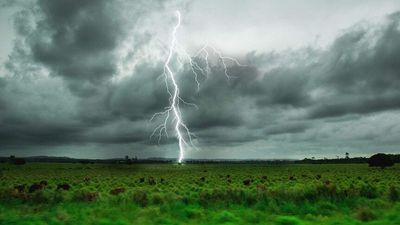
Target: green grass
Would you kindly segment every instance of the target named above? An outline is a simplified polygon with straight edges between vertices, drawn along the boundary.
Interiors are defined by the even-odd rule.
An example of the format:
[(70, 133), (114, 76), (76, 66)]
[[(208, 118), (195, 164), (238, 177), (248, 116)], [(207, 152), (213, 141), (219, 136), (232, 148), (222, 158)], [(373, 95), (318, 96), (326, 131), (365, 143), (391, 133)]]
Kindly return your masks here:
[[(370, 168), (365, 164), (351, 165), (232, 165), (225, 164), (217, 165), (184, 165), (150, 164), (146, 165), (56, 164), (47, 164), (31, 163), (23, 166), (15, 166), (7, 164), (0, 164), (0, 224), (119, 224), (123, 225), (128, 224), (244, 224), (304, 225), (321, 224), (328, 225), (351, 224), (391, 225), (400, 224), (400, 165), (385, 169)], [(29, 186), (40, 181), (47, 181), (47, 186), (40, 190), (29, 193)], [(56, 190), (58, 184), (68, 184), (71, 188), (67, 190)], [(23, 191), (16, 190), (14, 186), (25, 184), (27, 188)]]

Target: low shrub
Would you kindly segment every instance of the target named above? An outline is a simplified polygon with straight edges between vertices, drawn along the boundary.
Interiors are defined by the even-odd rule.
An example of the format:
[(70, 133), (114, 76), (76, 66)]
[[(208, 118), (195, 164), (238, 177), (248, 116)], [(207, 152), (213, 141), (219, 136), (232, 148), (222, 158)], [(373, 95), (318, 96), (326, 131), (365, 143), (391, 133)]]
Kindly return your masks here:
[(356, 216), (356, 218), (363, 222), (366, 222), (374, 220), (378, 217), (376, 215), (370, 208), (366, 207), (365, 207), (358, 209), (355, 216)]
[(97, 200), (98, 198), (98, 194), (97, 192), (83, 191), (77, 191), (76, 193), (75, 191), (74, 198), (75, 200), (85, 202), (93, 202)]
[(133, 195), (133, 201), (140, 206), (144, 207), (148, 205), (148, 197), (146, 192), (139, 190), (140, 191), (136, 191)]

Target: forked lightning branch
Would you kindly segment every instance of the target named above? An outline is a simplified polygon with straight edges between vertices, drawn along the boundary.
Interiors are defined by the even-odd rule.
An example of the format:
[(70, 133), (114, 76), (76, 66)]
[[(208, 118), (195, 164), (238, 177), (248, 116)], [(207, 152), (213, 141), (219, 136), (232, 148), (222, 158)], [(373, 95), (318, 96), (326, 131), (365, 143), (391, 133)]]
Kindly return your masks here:
[[(194, 135), (184, 121), (182, 115), (180, 104), (185, 104), (198, 108), (195, 104), (186, 102), (181, 96), (178, 76), (184, 69), (184, 65), (188, 64), (192, 73), (193, 73), (198, 91), (200, 88), (199, 75), (206, 76), (206, 77), (212, 72), (212, 68), (210, 58), (211, 55), (217, 59), (224, 74), (230, 80), (229, 69), (229, 65), (243, 66), (237, 59), (225, 56), (214, 47), (206, 44), (194, 55), (192, 57), (178, 41), (177, 33), (181, 25), (181, 14), (179, 10), (175, 12), (177, 21), (171, 32), (171, 39), (168, 46), (168, 54), (164, 64), (163, 74), (167, 92), (169, 95), (169, 106), (166, 107), (164, 111), (156, 113), (151, 117), (151, 122), (157, 117), (163, 117), (163, 122), (156, 127), (150, 137), (158, 136), (158, 140), (160, 143), (162, 136), (169, 137), (168, 130), (169, 127), (173, 128), (174, 134), (177, 140), (179, 148), (179, 152), (178, 163), (183, 163), (186, 151), (190, 146), (196, 148), (193, 142)], [(180, 67), (172, 67), (173, 59), (177, 60)], [(203, 61), (200, 64), (198, 60)]]

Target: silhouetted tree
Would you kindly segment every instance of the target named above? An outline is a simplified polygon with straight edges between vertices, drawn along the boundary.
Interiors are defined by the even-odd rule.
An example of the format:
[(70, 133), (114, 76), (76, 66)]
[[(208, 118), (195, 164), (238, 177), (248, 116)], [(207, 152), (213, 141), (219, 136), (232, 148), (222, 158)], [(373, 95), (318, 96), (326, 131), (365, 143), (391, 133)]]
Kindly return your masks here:
[(345, 158), (348, 159), (349, 159), (349, 153), (347, 151), (345, 154)]
[(391, 159), (390, 155), (388, 155), (383, 153), (379, 153), (370, 157), (368, 163), (370, 167), (381, 167), (382, 169), (386, 167), (389, 167), (394, 165), (394, 161)]

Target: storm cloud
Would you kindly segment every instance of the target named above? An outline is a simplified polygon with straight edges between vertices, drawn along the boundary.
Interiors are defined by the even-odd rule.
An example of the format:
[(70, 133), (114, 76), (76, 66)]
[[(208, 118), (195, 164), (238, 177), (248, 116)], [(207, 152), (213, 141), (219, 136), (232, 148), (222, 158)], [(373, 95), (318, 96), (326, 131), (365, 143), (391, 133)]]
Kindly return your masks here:
[[(16, 35), (12, 51), (4, 65), (5, 70), (0, 76), (0, 153), (9, 154), (18, 149), (29, 155), (42, 154), (38, 149), (46, 149), (47, 154), (74, 156), (74, 151), (100, 152), (96, 157), (117, 156), (130, 152), (146, 157), (155, 155), (172, 157), (176, 154), (176, 143), (173, 136), (151, 139), (150, 135), (160, 120), (150, 121), (151, 116), (168, 106), (168, 94), (161, 76), (163, 69), (162, 53), (152, 49), (159, 40), (157, 35), (145, 28), (149, 19), (169, 12), (168, 4), (161, 1), (138, 1), (133, 4), (123, 1), (61, 1), (39, 0), (27, 5), (2, 6), (18, 8), (12, 17)], [(196, 104), (198, 108), (182, 104), (183, 118), (196, 137), (195, 141), (201, 151), (193, 153), (193, 157), (259, 158), (284, 157), (300, 157), (312, 155), (335, 155), (347, 151), (362, 155), (378, 150), (390, 152), (397, 151), (400, 143), (396, 138), (400, 135), (400, 12), (389, 13), (380, 23), (361, 22), (349, 26), (334, 38), (333, 42), (325, 48), (310, 46), (270, 52), (250, 50), (238, 56), (243, 65), (229, 65), (227, 69), (231, 78), (227, 80), (221, 63), (216, 62), (207, 76), (200, 75), (200, 87), (198, 91), (191, 70), (187, 68), (178, 74), (181, 94), (185, 101)], [(144, 54), (149, 51), (158, 56)]]

